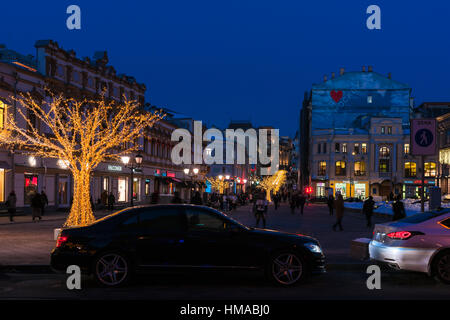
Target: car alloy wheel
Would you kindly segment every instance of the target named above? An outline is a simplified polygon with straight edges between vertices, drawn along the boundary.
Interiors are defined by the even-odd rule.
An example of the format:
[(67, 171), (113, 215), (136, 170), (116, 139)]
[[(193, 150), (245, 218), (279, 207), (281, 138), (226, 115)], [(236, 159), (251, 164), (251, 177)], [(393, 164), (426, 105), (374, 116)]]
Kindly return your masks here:
[(450, 252), (447, 252), (439, 256), (436, 262), (436, 274), (439, 279), (443, 282), (450, 284)]
[(292, 285), (298, 282), (302, 278), (304, 269), (302, 261), (300, 257), (293, 253), (289, 252), (285, 252), (277, 255), (273, 258), (272, 262), (271, 271), (273, 279), (279, 284), (287, 286)]
[(121, 255), (117, 253), (108, 253), (99, 257), (96, 262), (95, 269), (95, 275), (99, 282), (105, 285), (110, 286), (117, 286), (126, 282), (129, 274), (129, 264), (126, 259)]

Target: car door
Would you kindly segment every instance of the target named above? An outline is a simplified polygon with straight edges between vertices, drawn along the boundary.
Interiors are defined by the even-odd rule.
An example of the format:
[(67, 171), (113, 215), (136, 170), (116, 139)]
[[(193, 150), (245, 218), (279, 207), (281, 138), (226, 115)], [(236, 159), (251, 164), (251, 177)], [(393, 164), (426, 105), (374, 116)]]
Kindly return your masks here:
[(183, 257), (184, 241), (186, 234), (186, 224), (183, 213), (179, 206), (157, 206), (153, 207), (141, 208), (139, 214), (139, 230), (137, 238), (137, 253), (141, 262), (141, 266), (147, 267), (158, 266), (175, 266), (183, 263)]
[(196, 207), (186, 207), (185, 210), (187, 225), (187, 234), (185, 244), (186, 256), (190, 265), (205, 267), (247, 267), (252, 265), (249, 256), (246, 229), (226, 219), (212, 210)]

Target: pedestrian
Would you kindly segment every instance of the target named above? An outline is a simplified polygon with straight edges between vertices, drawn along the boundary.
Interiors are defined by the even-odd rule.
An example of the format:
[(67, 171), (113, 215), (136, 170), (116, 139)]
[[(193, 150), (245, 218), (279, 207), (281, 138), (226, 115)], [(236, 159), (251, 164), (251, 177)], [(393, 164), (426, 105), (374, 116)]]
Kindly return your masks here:
[(45, 208), (48, 204), (48, 198), (44, 190), (42, 190), (41, 193), (40, 197), (41, 201), (41, 215), (44, 216)]
[(337, 196), (335, 202), (334, 200), (334, 204), (336, 211), (336, 218), (337, 218), (336, 222), (333, 226), (333, 231), (336, 231), (336, 227), (339, 226), (341, 232), (342, 230), (343, 232), (342, 221), (344, 214), (344, 202), (342, 194), (339, 193)]
[(201, 192), (196, 191), (194, 195), (191, 200), (191, 204), (200, 205), (202, 205), (203, 204), (202, 199), (200, 193)]
[(289, 201), (291, 210), (291, 214), (295, 214), (296, 202), (294, 198), (295, 197), (290, 197)]
[(275, 194), (273, 197), (274, 202), (275, 206), (275, 210), (277, 210), (279, 205), (280, 199), (280, 198), (279, 194)]
[(334, 198), (332, 194), (331, 193), (328, 197), (327, 201), (327, 205), (329, 209), (329, 213), (331, 217), (333, 214), (334, 202)]
[(260, 195), (258, 199), (255, 202), (253, 207), (253, 211), (255, 215), (256, 219), (256, 227), (258, 227), (259, 223), (259, 222), (262, 218), (263, 225), (263, 228), (266, 228), (266, 222), (265, 215), (267, 212), (268, 203), (267, 202), (263, 195)]
[(367, 200), (364, 201), (362, 212), (365, 214), (367, 222), (367, 227), (371, 227), (372, 225), (371, 219), (373, 214), (374, 206), (375, 203), (372, 196), (369, 196)]
[(173, 205), (174, 204), (178, 204), (182, 203), (182, 200), (180, 196), (178, 191), (177, 190), (174, 194), (174, 196), (172, 200)]
[(111, 211), (114, 209), (115, 197), (112, 192), (110, 192), (108, 198), (108, 210), (112, 210)]
[(406, 214), (403, 202), (401, 200), (400, 195), (395, 196), (395, 200), (392, 205), (393, 211), (393, 221), (396, 221), (402, 219), (406, 217)]
[(35, 217), (36, 218), (40, 219), (38, 220), (39, 222), (42, 218), (41, 213), (42, 208), (42, 204), (41, 195), (37, 192), (35, 192), (34, 195), (31, 200), (32, 216), (33, 223), (35, 221)]
[(14, 190), (12, 190), (9, 195), (6, 202), (7, 207), (10, 219), (10, 222), (14, 222), (14, 215), (16, 211), (16, 206), (17, 198)]
[(304, 207), (306, 202), (306, 198), (303, 193), (300, 193), (298, 197), (298, 201), (300, 209), (301, 216), (302, 214), (303, 216)]

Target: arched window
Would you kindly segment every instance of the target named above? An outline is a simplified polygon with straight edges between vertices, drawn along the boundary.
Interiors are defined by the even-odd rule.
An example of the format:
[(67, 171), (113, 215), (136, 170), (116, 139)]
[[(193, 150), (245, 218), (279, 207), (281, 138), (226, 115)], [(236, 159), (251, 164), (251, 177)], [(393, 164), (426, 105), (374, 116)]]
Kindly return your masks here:
[(379, 150), (379, 157), (382, 158), (389, 158), (390, 156), (390, 149), (387, 147), (381, 147)]
[(436, 175), (436, 163), (432, 162), (426, 162), (424, 165), (425, 171), (424, 169), (424, 173), (425, 177), (435, 177)]
[(416, 167), (416, 163), (412, 162), (406, 162), (404, 166), (404, 176), (407, 177), (416, 177), (416, 172), (417, 174)]
[(365, 162), (363, 161), (356, 161), (354, 165), (354, 172), (355, 176), (361, 176), (365, 175)]
[(345, 161), (337, 161), (335, 164), (335, 175), (338, 176), (345, 176), (346, 174), (346, 165)]

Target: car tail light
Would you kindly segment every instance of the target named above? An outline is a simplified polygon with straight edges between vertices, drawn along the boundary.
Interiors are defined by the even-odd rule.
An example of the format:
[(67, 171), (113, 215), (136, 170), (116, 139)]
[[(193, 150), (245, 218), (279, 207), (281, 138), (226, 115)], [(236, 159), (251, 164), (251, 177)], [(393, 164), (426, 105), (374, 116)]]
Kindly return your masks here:
[(405, 240), (410, 238), (415, 235), (423, 235), (423, 233), (421, 232), (400, 231), (399, 231), (398, 232), (394, 232), (387, 234), (387, 237), (398, 240)]
[(57, 239), (56, 248), (57, 246), (57, 248), (61, 246), (66, 242), (68, 241), (68, 237), (67, 236), (59, 235)]

